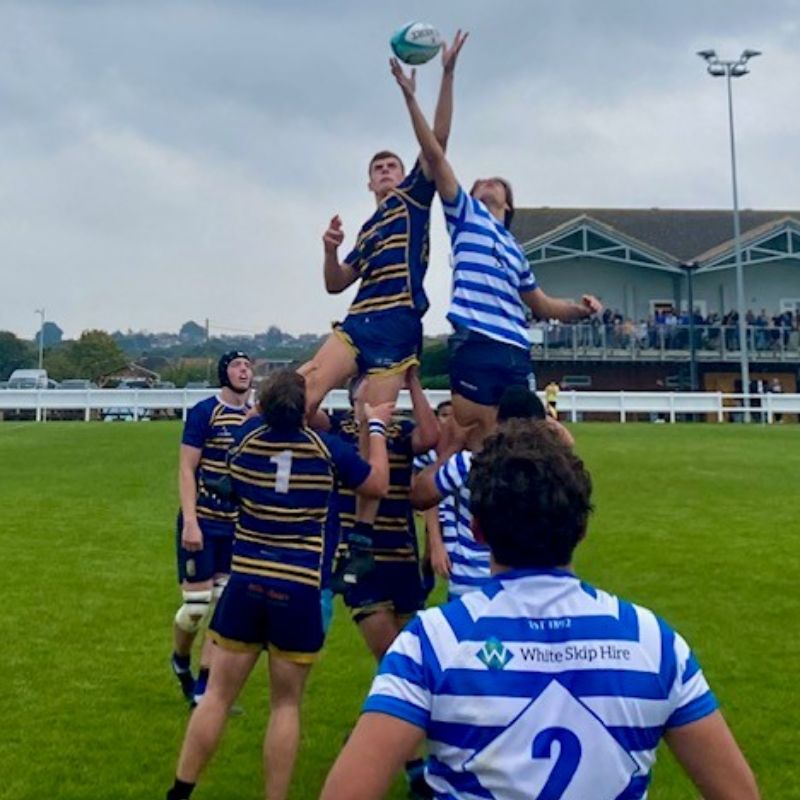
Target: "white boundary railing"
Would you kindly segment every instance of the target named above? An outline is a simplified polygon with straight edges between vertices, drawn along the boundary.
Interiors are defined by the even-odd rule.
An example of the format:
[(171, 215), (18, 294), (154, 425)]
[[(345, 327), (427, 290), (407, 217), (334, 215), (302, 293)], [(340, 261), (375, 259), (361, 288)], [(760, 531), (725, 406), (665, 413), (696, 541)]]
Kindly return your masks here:
[[(561, 391), (558, 398), (559, 416), (574, 422), (582, 419), (584, 415), (600, 413), (612, 415), (624, 423), (633, 415), (646, 415), (650, 420), (661, 419), (672, 422), (685, 415), (707, 415), (720, 423), (730, 418), (741, 419), (748, 410), (753, 420), (773, 423), (777, 414), (800, 414), (800, 394), (770, 394), (750, 395), (749, 410), (745, 405), (744, 394), (706, 393)], [(6, 418), (20, 411), (33, 411), (36, 421), (47, 420), (49, 412), (77, 411), (86, 421), (99, 418), (107, 420), (122, 419), (135, 421), (149, 419), (154, 412), (167, 412), (184, 419), (189, 408), (219, 390), (212, 389), (154, 389), (28, 390), (0, 389), (0, 411)], [(325, 398), (324, 408), (341, 409), (348, 406), (347, 392), (335, 389)], [(427, 397), (434, 406), (451, 395), (448, 390), (426, 390)], [(402, 392), (397, 406), (403, 410), (411, 407), (408, 392)]]

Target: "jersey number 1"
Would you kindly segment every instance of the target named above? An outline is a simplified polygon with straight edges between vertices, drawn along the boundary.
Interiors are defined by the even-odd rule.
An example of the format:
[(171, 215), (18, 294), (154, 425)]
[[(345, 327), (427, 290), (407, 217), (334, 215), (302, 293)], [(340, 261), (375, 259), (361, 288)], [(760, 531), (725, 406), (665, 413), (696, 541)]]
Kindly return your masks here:
[(289, 482), (291, 473), (292, 459), (292, 452), (287, 449), (270, 458), (270, 462), (276, 465), (275, 489), (276, 493), (285, 494), (289, 492)]

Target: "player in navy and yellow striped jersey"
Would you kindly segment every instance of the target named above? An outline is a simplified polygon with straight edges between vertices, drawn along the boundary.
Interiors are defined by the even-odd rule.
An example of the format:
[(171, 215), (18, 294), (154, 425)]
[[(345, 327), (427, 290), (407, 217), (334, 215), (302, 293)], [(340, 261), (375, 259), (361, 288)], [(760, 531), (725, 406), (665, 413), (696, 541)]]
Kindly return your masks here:
[(201, 697), (206, 685), (210, 660), (210, 643), (204, 642), (200, 662), (200, 669), (196, 682), (191, 671), (191, 649), (198, 632), (213, 603), (220, 594), (229, 574), (234, 527), (237, 513), (235, 505), (217, 489), (227, 471), (227, 455), (236, 430), (244, 420), (249, 408), (246, 401), (251, 388), (253, 374), (250, 358), (241, 351), (231, 351), (221, 357), (218, 364), (219, 394), (200, 402), (189, 411), (184, 428), (180, 450), (179, 485), (181, 507), (176, 527), (178, 574), (184, 601), (175, 617), (173, 629), (174, 648), (171, 663), (187, 700), (194, 704)]
[[(422, 337), (421, 320), (429, 305), (422, 285), (428, 263), (430, 209), (435, 190), (427, 163), (420, 157), (406, 177), (400, 157), (388, 151), (381, 151), (370, 160), (368, 188), (375, 196), (377, 208), (362, 227), (352, 250), (341, 263), (337, 252), (344, 239), (341, 219), (335, 215), (323, 237), (325, 286), (329, 293), (340, 293), (359, 280), (361, 285), (345, 319), (334, 331), (313, 359), (299, 370), (307, 378), (309, 412), (314, 412), (327, 393), (357, 373), (371, 376), (366, 398), (369, 403), (395, 401), (403, 383), (403, 374), (409, 365), (417, 364)], [(435, 135), (443, 148), (446, 144), (451, 126), (453, 77), (457, 57), (465, 37), (457, 35), (452, 47), (443, 47), (443, 75), (434, 120)]]
[(270, 716), (264, 744), (264, 760), (267, 799), (280, 800), (286, 796), (299, 743), (299, 708), (307, 675), (322, 646), (324, 637), (320, 604), (321, 566), (324, 534), (331, 496), (338, 482), (378, 499), (388, 491), (389, 473), (385, 432), (393, 410), (392, 402), (364, 409), (369, 417), (369, 461), (364, 461), (353, 447), (304, 426), (305, 381), (298, 373), (287, 370), (275, 374), (259, 391), (259, 414), (243, 424), (228, 457), (232, 488), (239, 510), (234, 543), (231, 576), (210, 624), (210, 636), (216, 644), (208, 690), (189, 723), (169, 800), (188, 798), (200, 772), (215, 750), (231, 707), (262, 652), (267, 650), (270, 679)]
[[(415, 367), (407, 372), (407, 385), (411, 397), (414, 420), (395, 417), (387, 428), (387, 446), (389, 454), (390, 476), (389, 494), (379, 502), (371, 539), (362, 543), (355, 531), (355, 496), (340, 490), (338, 501), (339, 519), (348, 552), (341, 559), (334, 578), (334, 588), (344, 592), (344, 598), (371, 652), (379, 660), (410, 618), (422, 606), (423, 598), (415, 523), (409, 498), (414, 457), (427, 451), (437, 443), (439, 430), (438, 422), (419, 381)], [(346, 441), (356, 443), (359, 437), (358, 406), (362, 402), (363, 382), (354, 392), (356, 410), (342, 420), (334, 420), (333, 431)], [(367, 561), (368, 567), (353, 574), (349, 569), (354, 558)]]

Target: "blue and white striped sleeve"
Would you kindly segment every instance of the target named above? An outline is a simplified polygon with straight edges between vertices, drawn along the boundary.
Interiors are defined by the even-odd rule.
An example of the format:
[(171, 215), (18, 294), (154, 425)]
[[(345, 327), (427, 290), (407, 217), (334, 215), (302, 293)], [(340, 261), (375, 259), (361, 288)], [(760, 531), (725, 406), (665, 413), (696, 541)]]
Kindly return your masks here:
[(675, 682), (670, 697), (673, 706), (672, 711), (666, 723), (666, 728), (675, 728), (694, 722), (709, 715), (719, 707), (718, 702), (703, 674), (699, 663), (685, 640), (675, 632), (674, 644), (677, 667)]
[(435, 463), (437, 459), (436, 449), (431, 449), (425, 453), (415, 456), (413, 462), (413, 468), (415, 472), (419, 472)]
[(426, 679), (429, 672), (423, 663), (421, 638), (426, 636), (419, 618), (415, 618), (398, 636), (382, 660), (362, 711), (383, 713), (401, 719), (425, 730), (429, 723), (431, 711), (431, 692)]
[(525, 265), (520, 276), (519, 292), (533, 291), (538, 285), (534, 274), (527, 264), (527, 259), (522, 263)]
[(442, 198), (442, 204), (445, 215), (445, 220), (450, 238), (454, 239), (460, 229), (466, 220), (470, 206), (469, 202), (469, 198), (463, 188), (459, 185), (457, 194), (452, 202), (446, 201)]
[(435, 476), (435, 482), (440, 495), (444, 498), (453, 495), (466, 483), (471, 465), (472, 455), (471, 451), (461, 451), (452, 456), (440, 467)]

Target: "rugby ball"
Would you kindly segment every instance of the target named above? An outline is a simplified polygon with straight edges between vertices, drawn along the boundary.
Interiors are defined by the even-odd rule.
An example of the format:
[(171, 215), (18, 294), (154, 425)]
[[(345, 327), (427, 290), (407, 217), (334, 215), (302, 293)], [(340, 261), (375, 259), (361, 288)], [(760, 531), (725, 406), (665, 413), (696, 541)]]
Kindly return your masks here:
[(392, 36), (390, 43), (392, 49), (397, 58), (409, 65), (423, 64), (431, 60), (440, 51), (442, 40), (438, 30), (428, 23), (412, 22), (405, 25)]

